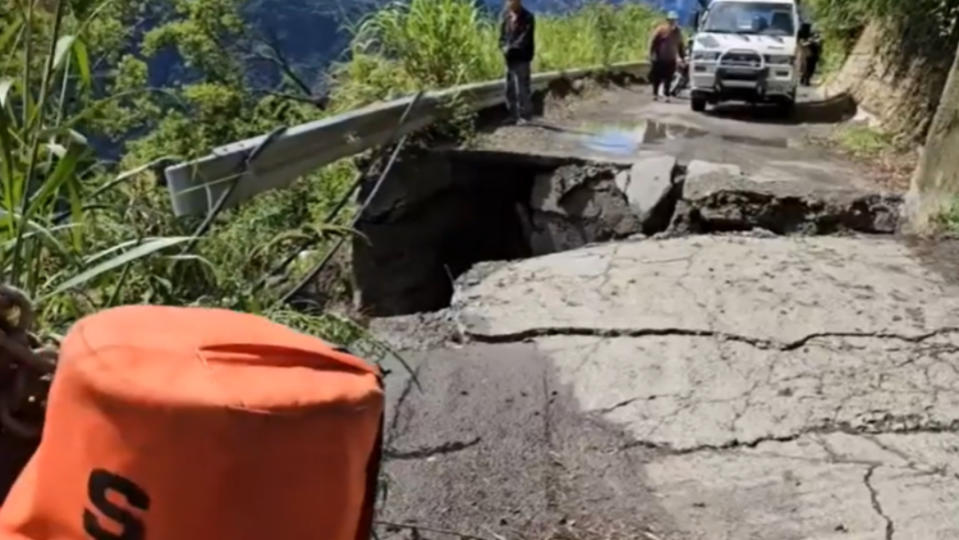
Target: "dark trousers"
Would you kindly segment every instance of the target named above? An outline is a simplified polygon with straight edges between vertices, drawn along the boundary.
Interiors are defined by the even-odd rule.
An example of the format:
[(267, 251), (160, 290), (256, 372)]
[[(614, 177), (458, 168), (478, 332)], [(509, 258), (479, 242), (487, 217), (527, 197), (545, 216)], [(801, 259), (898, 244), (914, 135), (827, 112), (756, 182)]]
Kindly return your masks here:
[(531, 86), (531, 62), (507, 62), (506, 85), (506, 103), (513, 120), (528, 119), (532, 116)]
[(674, 61), (667, 61), (655, 60), (651, 66), (650, 79), (653, 89), (654, 96), (659, 95), (658, 91), (661, 85), (664, 89), (664, 94), (668, 95), (678, 64)]
[(802, 77), (801, 83), (805, 85), (810, 85), (818, 65), (819, 61), (819, 54), (809, 54), (806, 59)]

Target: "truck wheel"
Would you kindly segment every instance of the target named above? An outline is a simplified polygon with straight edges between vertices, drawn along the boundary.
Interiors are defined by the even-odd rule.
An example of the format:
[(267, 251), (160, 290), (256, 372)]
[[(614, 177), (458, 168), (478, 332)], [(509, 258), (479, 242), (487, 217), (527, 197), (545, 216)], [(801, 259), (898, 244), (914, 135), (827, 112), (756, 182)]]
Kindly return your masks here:
[(789, 119), (793, 116), (795, 108), (795, 99), (785, 99), (778, 103), (778, 110), (780, 117), (785, 119)]
[(695, 112), (705, 112), (707, 105), (707, 99), (702, 96), (693, 95), (690, 102), (691, 104), (691, 109)]

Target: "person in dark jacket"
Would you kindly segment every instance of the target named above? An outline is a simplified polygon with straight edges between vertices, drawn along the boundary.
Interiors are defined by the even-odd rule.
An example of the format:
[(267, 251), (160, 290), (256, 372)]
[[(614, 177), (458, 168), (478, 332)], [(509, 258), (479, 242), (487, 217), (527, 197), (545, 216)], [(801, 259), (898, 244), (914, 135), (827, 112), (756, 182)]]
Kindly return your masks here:
[(667, 21), (655, 30), (650, 45), (650, 57), (651, 63), (650, 82), (652, 83), (654, 99), (658, 100), (660, 96), (659, 88), (663, 87), (663, 96), (669, 102), (669, 90), (678, 65), (682, 63), (685, 56), (685, 47), (683, 35), (678, 25), (678, 13), (670, 12), (667, 17)]
[(814, 31), (805, 41), (803, 45), (805, 48), (805, 63), (803, 70), (801, 84), (807, 86), (811, 86), (822, 52), (822, 40), (820, 35)]
[(524, 123), (532, 116), (531, 89), (531, 65), (535, 52), (534, 40), (535, 34), (535, 20), (533, 14), (523, 7), (521, 0), (507, 0), (502, 22), (500, 37), (500, 46), (504, 56), (507, 69), (506, 78), (506, 102), (513, 120), (520, 124)]

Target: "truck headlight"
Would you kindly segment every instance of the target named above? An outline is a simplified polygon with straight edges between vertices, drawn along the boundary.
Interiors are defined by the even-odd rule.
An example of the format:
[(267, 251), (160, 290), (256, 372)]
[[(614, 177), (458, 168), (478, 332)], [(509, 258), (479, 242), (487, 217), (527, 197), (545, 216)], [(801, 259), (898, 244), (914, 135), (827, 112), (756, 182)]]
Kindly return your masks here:
[(692, 57), (693, 55), (693, 60), (700, 61), (717, 61), (721, 53), (712, 51), (694, 51)]
[(766, 55), (765, 60), (767, 64), (776, 65), (791, 65), (794, 60), (794, 56), (790, 55)]

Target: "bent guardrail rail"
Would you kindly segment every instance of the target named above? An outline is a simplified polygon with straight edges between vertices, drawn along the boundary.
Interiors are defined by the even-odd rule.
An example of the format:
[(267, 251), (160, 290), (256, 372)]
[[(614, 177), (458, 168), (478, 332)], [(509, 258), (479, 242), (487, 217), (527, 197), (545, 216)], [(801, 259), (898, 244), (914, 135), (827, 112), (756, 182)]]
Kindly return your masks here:
[[(468, 84), (426, 93), (398, 131), (397, 125), (412, 96), (374, 104), (334, 116), (284, 129), (280, 132), (247, 139), (216, 148), (207, 156), (165, 168), (165, 173), (175, 216), (206, 215), (227, 192), (223, 207), (230, 207), (268, 190), (286, 186), (301, 176), (334, 161), (386, 143), (393, 134), (399, 136), (428, 126), (440, 116), (443, 106), (455, 99), (462, 100), (472, 111), (480, 110), (504, 103), (503, 82), (499, 80)], [(556, 80), (577, 79), (603, 73), (626, 73), (641, 77), (648, 76), (649, 62), (635, 62), (535, 74), (532, 78), (533, 90), (543, 90)], [(254, 151), (258, 152), (254, 161), (248, 159)]]

